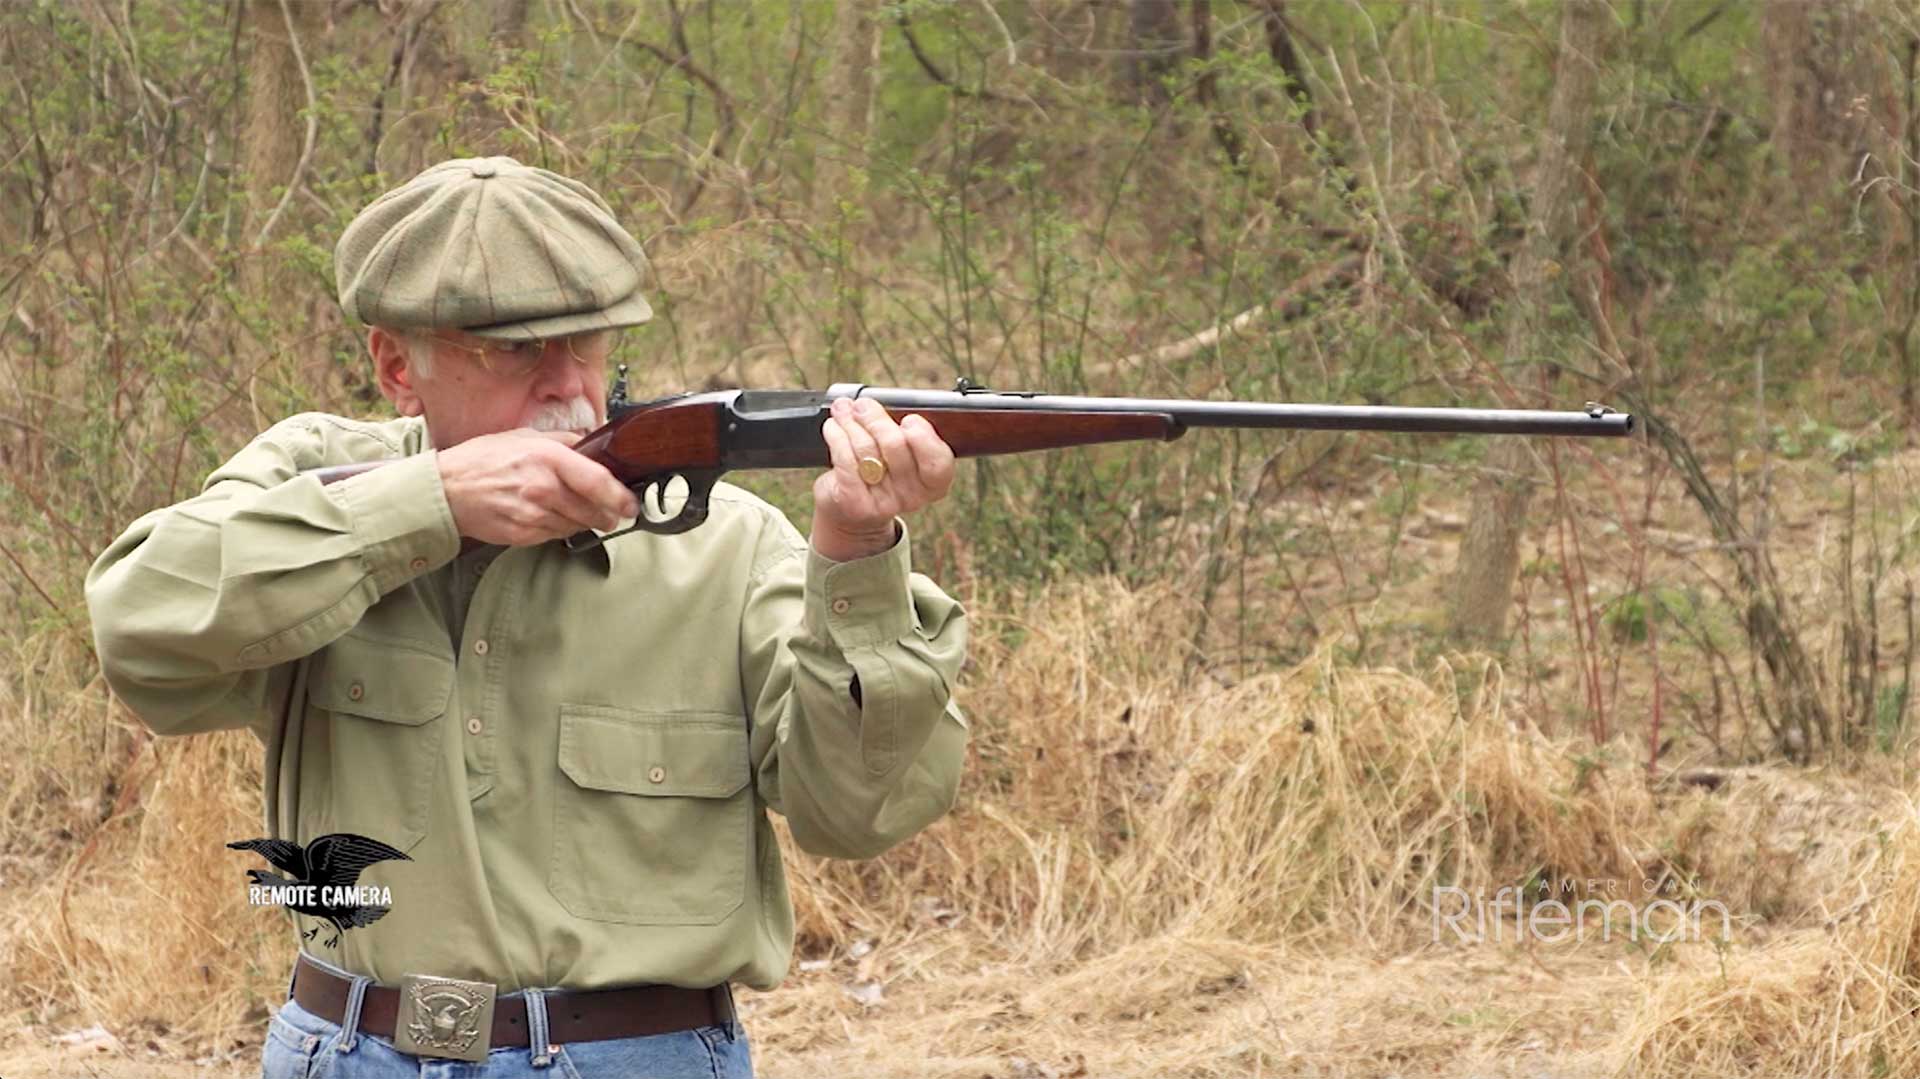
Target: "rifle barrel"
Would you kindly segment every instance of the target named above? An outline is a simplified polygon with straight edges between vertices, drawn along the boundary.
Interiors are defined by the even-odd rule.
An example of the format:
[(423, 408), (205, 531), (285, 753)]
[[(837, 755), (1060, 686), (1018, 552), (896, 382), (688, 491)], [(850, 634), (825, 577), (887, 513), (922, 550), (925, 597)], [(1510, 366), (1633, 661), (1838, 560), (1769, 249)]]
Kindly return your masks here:
[(842, 383), (829, 390), (827, 396), (855, 396), (875, 399), (897, 415), (907, 411), (953, 409), (1011, 411), (1145, 412), (1168, 415), (1183, 426), (1266, 429), (1302, 429), (1607, 437), (1626, 437), (1634, 428), (1633, 416), (1593, 404), (1580, 411), (1229, 402), (1012, 393), (974, 390), (942, 391), (869, 387)]

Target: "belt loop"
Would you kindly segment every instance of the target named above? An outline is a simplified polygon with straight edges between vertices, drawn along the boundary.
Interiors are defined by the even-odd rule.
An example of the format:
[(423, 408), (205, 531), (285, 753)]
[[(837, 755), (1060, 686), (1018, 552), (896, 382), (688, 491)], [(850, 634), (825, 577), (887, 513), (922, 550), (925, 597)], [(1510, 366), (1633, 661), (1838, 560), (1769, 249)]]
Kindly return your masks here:
[(730, 982), (723, 982), (718, 987), (719, 995), (724, 997), (725, 1003), (725, 1017), (723, 1025), (730, 1043), (736, 1041), (738, 1032), (742, 1029), (738, 1021), (738, 1015)]
[(358, 1028), (365, 994), (374, 979), (363, 975), (353, 975), (344, 1011), (338, 1053), (350, 1053), (356, 1048), (358, 1039)]
[(530, 1063), (534, 1068), (544, 1068), (550, 1065), (553, 1059), (549, 1050), (553, 1047), (550, 1039), (545, 990), (538, 988), (526, 988), (523, 993), (528, 1023), (529, 1046), (531, 1054)]

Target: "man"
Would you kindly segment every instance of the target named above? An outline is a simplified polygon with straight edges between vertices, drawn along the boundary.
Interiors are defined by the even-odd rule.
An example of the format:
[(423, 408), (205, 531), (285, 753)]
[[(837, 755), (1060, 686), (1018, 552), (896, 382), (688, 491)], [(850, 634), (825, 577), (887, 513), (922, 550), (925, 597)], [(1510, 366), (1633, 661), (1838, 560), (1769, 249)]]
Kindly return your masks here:
[[(610, 531), (639, 511), (633, 494), (570, 445), (604, 418), (607, 357), (614, 331), (648, 321), (642, 250), (589, 187), (505, 157), (444, 162), (375, 201), (348, 227), (335, 252), (341, 302), (364, 324), (379, 386), (403, 418), (375, 423), (309, 413), (276, 424), (210, 476), (200, 496), (142, 517), (102, 555), (86, 581), (99, 655), (112, 689), (159, 734), (248, 728), (264, 742), (267, 834), (302, 846), (326, 834), (362, 835), (405, 854), (366, 865), (358, 883), (389, 889), (390, 909), (372, 923), (340, 929), (307, 916), (289, 999), (271, 1020), (262, 1062), (265, 1076), (750, 1076), (752, 1064), (727, 983), (771, 989), (788, 969), (794, 919), (767, 809), (785, 814), (799, 847), (830, 858), (871, 858), (927, 825), (952, 806), (967, 731), (949, 696), (964, 657), (966, 625), (960, 606), (910, 567), (903, 515), (946, 495), (953, 454), (924, 420), (839, 401), (824, 428), (833, 466), (816, 480), (809, 540), (762, 500), (722, 483), (705, 524), (683, 535), (630, 534), (577, 556), (555, 541), (587, 529)], [(304, 470), (389, 457), (395, 462), (325, 487)]]

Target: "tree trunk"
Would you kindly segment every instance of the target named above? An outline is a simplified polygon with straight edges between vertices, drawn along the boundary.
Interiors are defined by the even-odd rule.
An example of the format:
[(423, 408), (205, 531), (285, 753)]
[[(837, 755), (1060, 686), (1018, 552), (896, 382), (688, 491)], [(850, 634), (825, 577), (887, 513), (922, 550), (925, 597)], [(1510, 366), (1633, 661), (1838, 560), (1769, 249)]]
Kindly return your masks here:
[(1306, 77), (1306, 68), (1293, 44), (1292, 33), (1286, 20), (1285, 7), (1287, 0), (1260, 0), (1269, 56), (1286, 74), (1291, 82), (1287, 93), (1304, 108), (1300, 123), (1310, 138), (1317, 136), (1319, 127), (1317, 111), (1314, 107)]
[(529, 0), (491, 0), (491, 23), (489, 37), (494, 46), (501, 48), (517, 49), (525, 47), (525, 33), (529, 15)]
[[(1558, 64), (1546, 124), (1540, 133), (1526, 231), (1511, 271), (1513, 285), (1503, 356), (1510, 370), (1544, 355), (1547, 342), (1546, 315), (1554, 282), (1566, 278), (1557, 265), (1572, 241), (1579, 164), (1585, 156), (1598, 72), (1598, 55), (1611, 14), (1603, 0), (1570, 0), (1562, 10)], [(1504, 639), (1531, 490), (1531, 450), (1521, 439), (1501, 439), (1487, 458), (1488, 473), (1476, 485), (1450, 595), (1448, 618), (1454, 639), (1466, 644), (1495, 645)]]
[[(275, 234), (286, 235), (290, 230), (284, 218), (293, 203), (284, 197), (290, 186), (300, 182), (299, 169), (308, 126), (300, 114), (308, 103), (300, 53), (295, 51), (294, 33), (311, 71), (313, 49), (327, 5), (291, 0), (256, 0), (248, 0), (243, 13), (252, 46), (247, 64), (244, 127), (240, 153), (240, 180), (245, 198), (243, 243), (268, 247)], [(252, 252), (237, 265), (241, 291), (262, 303), (281, 293), (289, 272), (283, 260), (265, 249)], [(240, 348), (262, 361), (269, 353), (264, 342), (255, 340)]]
[[(1237, 130), (1229, 117), (1219, 106), (1216, 74), (1209, 68), (1200, 77), (1197, 87), (1199, 99), (1208, 111), (1210, 125), (1216, 142), (1236, 171), (1243, 166), (1244, 148)], [(1191, 9), (1192, 37), (1192, 52), (1195, 59), (1205, 64), (1211, 61), (1213, 54), (1211, 0), (1192, 0)]]
[(241, 168), (252, 227), (256, 230), (277, 205), (285, 185), (293, 181), (304, 140), (305, 126), (299, 115), (306, 104), (306, 92), (300, 71), (300, 65), (288, 33), (289, 22), (309, 51), (326, 5), (298, 0), (274, 0), (248, 0), (245, 13), (252, 48), (248, 63), (245, 131), (242, 141)]
[(1129, 50), (1125, 67), (1128, 87), (1134, 102), (1156, 107), (1167, 104), (1171, 98), (1164, 77), (1175, 69), (1188, 45), (1175, 0), (1129, 0)]
[(881, 44), (879, 4), (874, 0), (842, 0), (837, 6), (823, 91), (825, 127), (828, 143), (817, 157), (813, 196), (816, 217), (835, 218), (835, 204), (843, 199), (858, 203), (863, 182), (856, 179), (864, 174), (873, 108), (875, 73), (879, 64)]
[(306, 305), (287, 306), (274, 301), (287, 294), (291, 268), (271, 247), (274, 238), (295, 232), (286, 218), (296, 204), (285, 196), (297, 183), (308, 126), (300, 114), (308, 105), (307, 83), (302, 76), (303, 61), (310, 72), (326, 4), (285, 0), (245, 0), (241, 15), (250, 47), (246, 63), (245, 97), (237, 180), (243, 199), (241, 242), (252, 249), (237, 265), (239, 292), (251, 301), (244, 306), (260, 319), (229, 343), (236, 366), (258, 371), (280, 351), (280, 343), (299, 331)]
[(1856, 99), (1868, 81), (1867, 64), (1856, 46), (1862, 34), (1861, 17), (1849, 4), (1810, 4), (1802, 0), (1769, 0), (1762, 11), (1761, 28), (1772, 117), (1771, 145), (1780, 162), (1790, 199), (1823, 198), (1851, 179), (1865, 140), (1868, 111), (1856, 107)]

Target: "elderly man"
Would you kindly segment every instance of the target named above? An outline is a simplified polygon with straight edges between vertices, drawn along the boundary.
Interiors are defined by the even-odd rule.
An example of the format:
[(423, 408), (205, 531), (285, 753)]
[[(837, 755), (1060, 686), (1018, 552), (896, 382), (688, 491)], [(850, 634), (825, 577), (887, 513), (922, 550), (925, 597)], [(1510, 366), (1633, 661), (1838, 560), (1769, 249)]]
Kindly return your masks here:
[[(86, 581), (99, 655), (112, 689), (159, 734), (249, 728), (265, 743), (266, 827), (282, 859), (325, 834), (361, 835), (404, 855), (366, 864), (358, 883), (388, 890), (385, 915), (341, 929), (299, 914), (303, 941), (286, 1002), (271, 1020), (262, 1058), (265, 1076), (750, 1076), (752, 1064), (728, 983), (771, 989), (789, 969), (794, 917), (768, 810), (783, 813), (800, 848), (830, 858), (872, 858), (942, 816), (954, 799), (967, 730), (949, 695), (964, 658), (966, 623), (958, 604), (911, 569), (903, 515), (946, 495), (954, 456), (925, 420), (841, 400), (823, 429), (833, 466), (816, 480), (810, 539), (761, 499), (722, 483), (704, 525), (683, 535), (629, 534), (577, 555), (555, 541), (587, 529), (609, 532), (640, 510), (631, 491), (569, 445), (604, 419), (607, 359), (615, 331), (648, 321), (642, 249), (588, 186), (503, 157), (444, 162), (376, 200), (349, 225), (335, 253), (341, 301), (364, 324), (379, 386), (402, 418), (369, 422), (311, 413), (277, 423), (210, 476), (201, 495), (141, 517), (100, 558)], [(304, 471), (383, 458), (395, 462), (325, 487)]]

